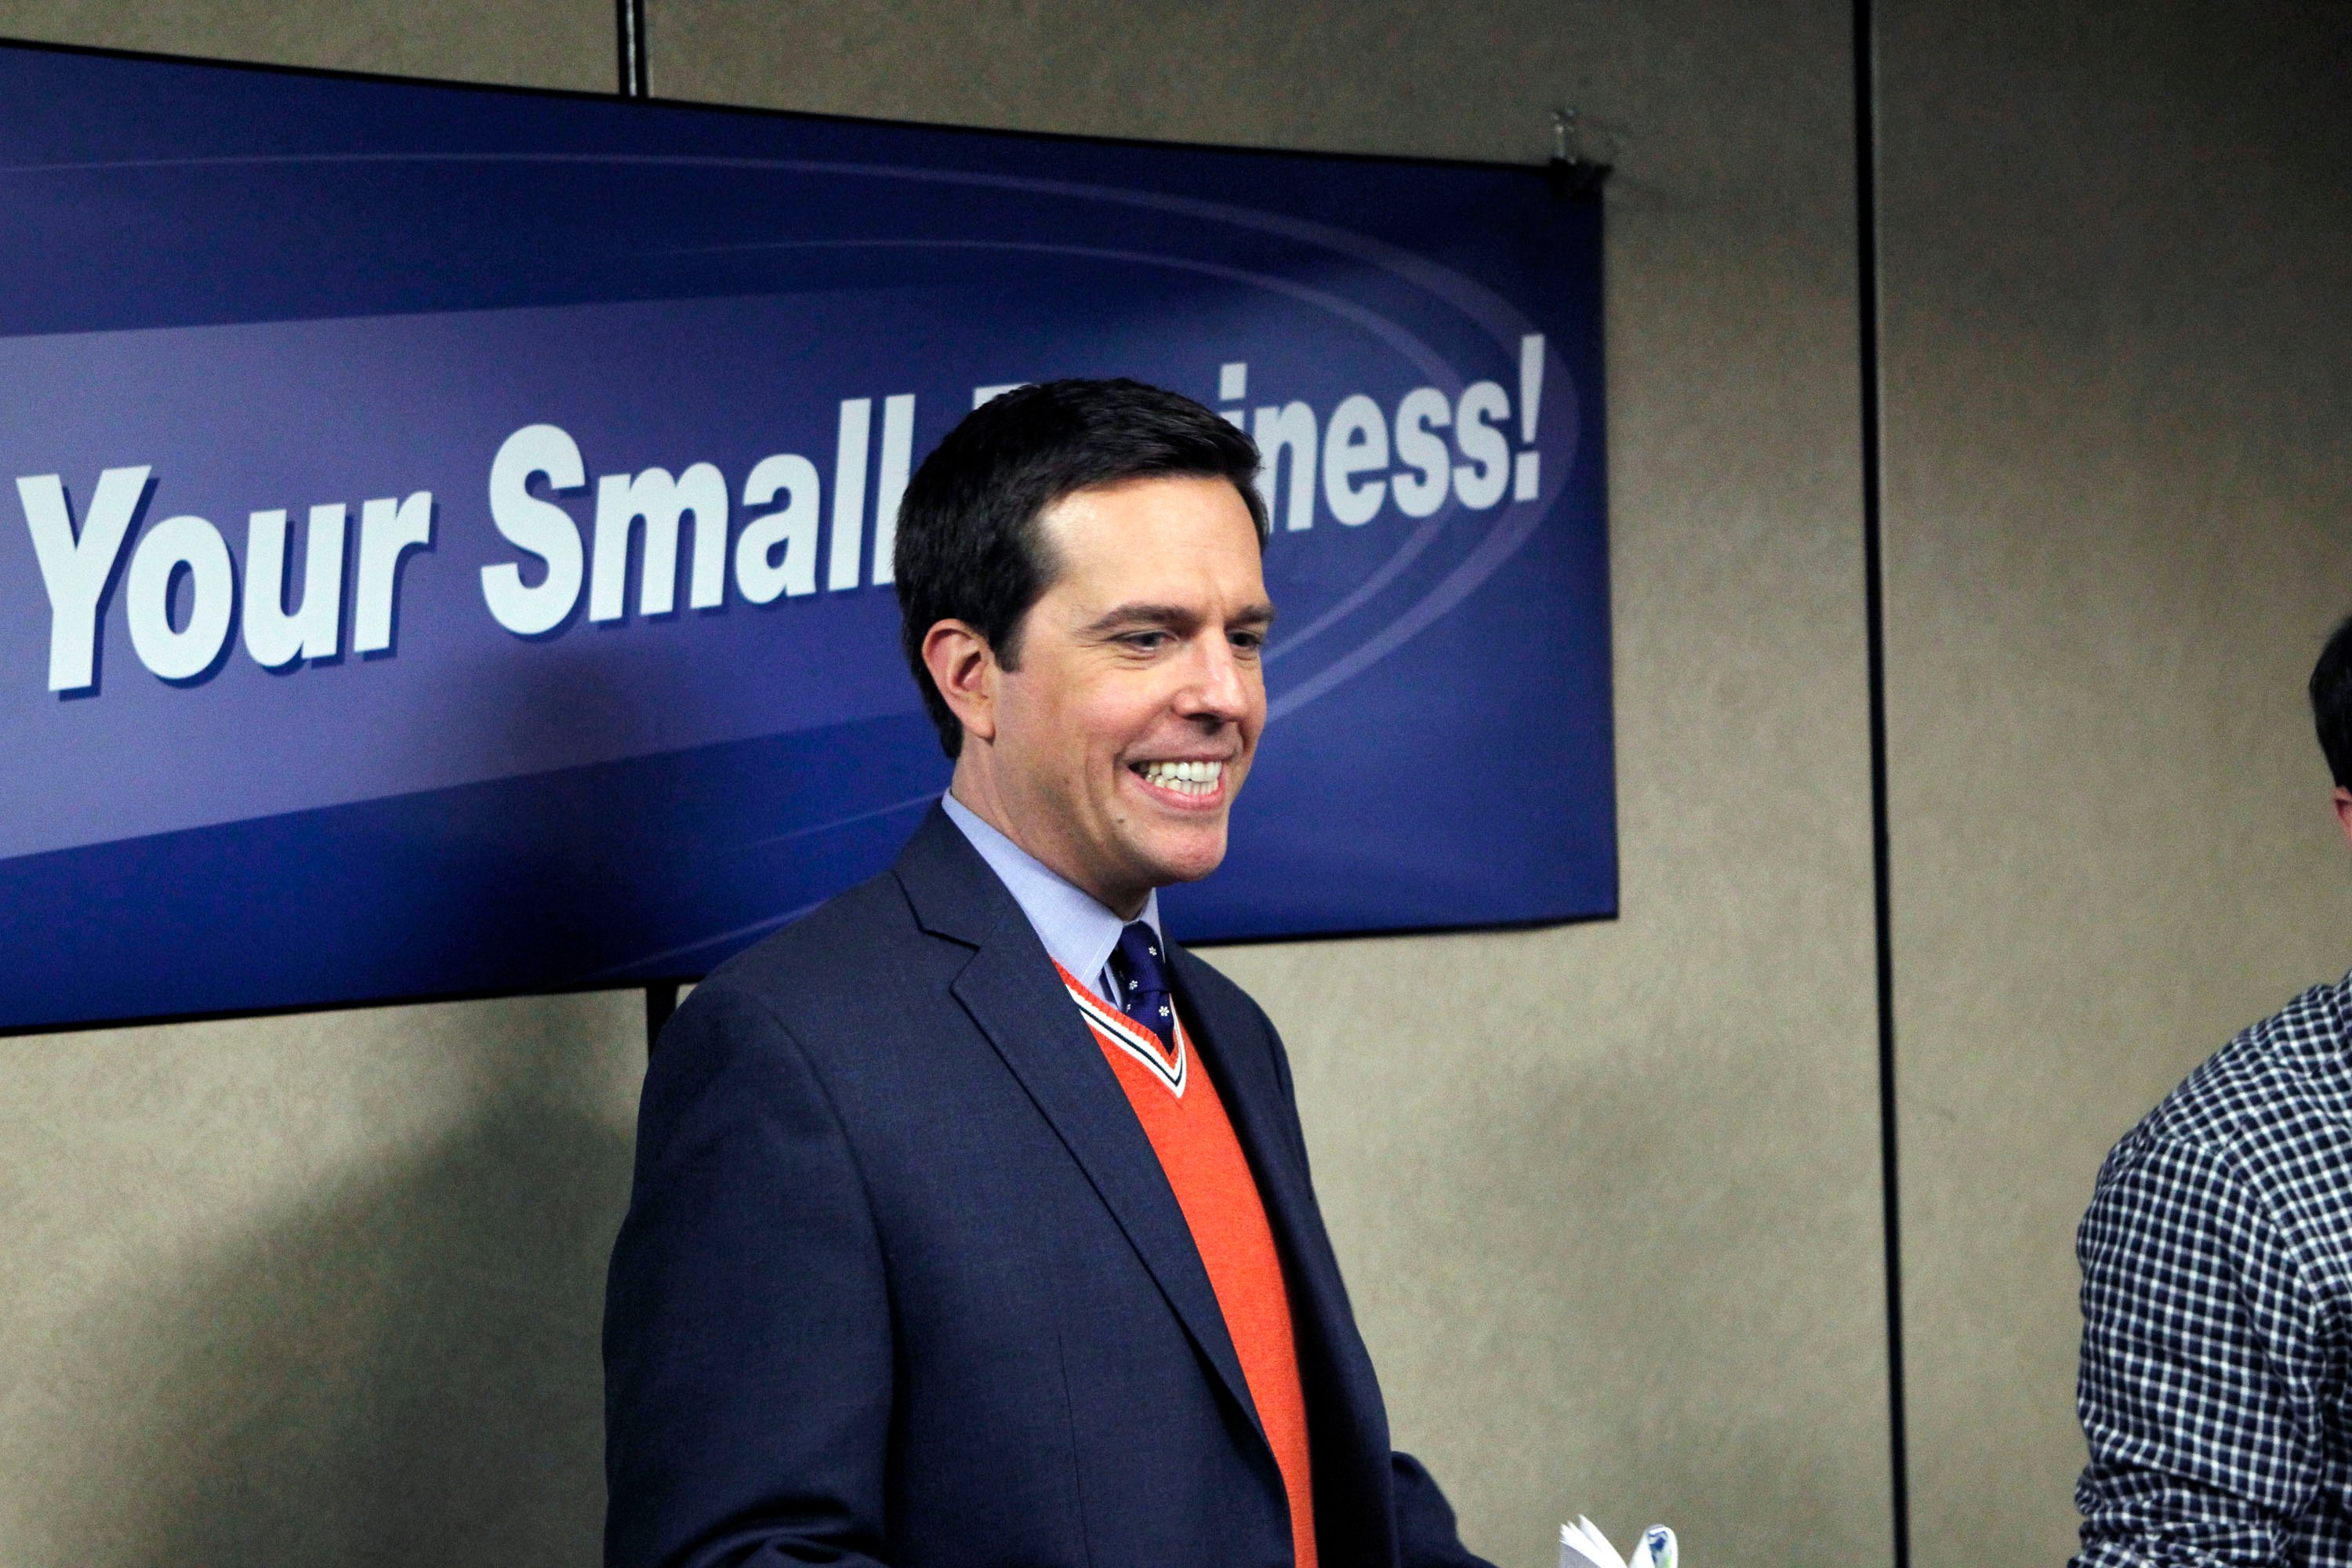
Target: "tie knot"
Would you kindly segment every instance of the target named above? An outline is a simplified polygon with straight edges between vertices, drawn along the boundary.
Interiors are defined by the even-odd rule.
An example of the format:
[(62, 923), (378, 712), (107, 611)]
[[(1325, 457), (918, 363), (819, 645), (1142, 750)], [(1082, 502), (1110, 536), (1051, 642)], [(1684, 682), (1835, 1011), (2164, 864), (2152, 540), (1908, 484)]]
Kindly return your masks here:
[(1161, 939), (1148, 923), (1139, 921), (1126, 924), (1120, 934), (1115, 954), (1122, 983), (1129, 994), (1120, 998), (1124, 1005), (1135, 994), (1165, 994), (1170, 990)]
[(1113, 974), (1118, 987), (1118, 1004), (1124, 1014), (1153, 1033), (1164, 1045), (1172, 1046), (1176, 1038), (1173, 1005), (1164, 957), (1164, 943), (1147, 923), (1136, 921), (1122, 930), (1112, 961)]

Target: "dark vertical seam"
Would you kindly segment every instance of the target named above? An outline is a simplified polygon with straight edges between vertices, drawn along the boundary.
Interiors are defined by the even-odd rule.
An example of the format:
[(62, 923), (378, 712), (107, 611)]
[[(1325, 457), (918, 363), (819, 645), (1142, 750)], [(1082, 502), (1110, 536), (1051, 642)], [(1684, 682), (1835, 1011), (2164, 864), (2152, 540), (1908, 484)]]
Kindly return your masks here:
[(646, 1045), (649, 1057), (657, 1042), (660, 1032), (676, 1009), (681, 984), (676, 980), (649, 983), (645, 990)]
[(1066, 1343), (1061, 1332), (1058, 1315), (1052, 1319), (1065, 1414), (1065, 1430), (1068, 1444), (1074, 1513), (1082, 1559), (1087, 1568), (1095, 1568), (1097, 1559), (1093, 1551), (1086, 1508), (1086, 1488), (1079, 1432), (1075, 1411), (1075, 1401), (1071, 1390)]
[[(648, 74), (645, 46), (645, 0), (615, 0), (618, 93), (625, 98), (644, 99), (648, 95)], [(656, 1046), (660, 1031), (676, 1008), (680, 985), (675, 981), (651, 983), (645, 989), (646, 1039), (648, 1058)]]
[(1853, 0), (1853, 26), (1856, 164), (1857, 257), (1860, 354), (1860, 409), (1872, 820), (1875, 982), (1892, 1535), (1894, 1568), (1910, 1568), (1910, 1531), (1898, 1156), (1884, 580), (1879, 240), (1876, 207), (1878, 138), (1874, 26), (1871, 0)]

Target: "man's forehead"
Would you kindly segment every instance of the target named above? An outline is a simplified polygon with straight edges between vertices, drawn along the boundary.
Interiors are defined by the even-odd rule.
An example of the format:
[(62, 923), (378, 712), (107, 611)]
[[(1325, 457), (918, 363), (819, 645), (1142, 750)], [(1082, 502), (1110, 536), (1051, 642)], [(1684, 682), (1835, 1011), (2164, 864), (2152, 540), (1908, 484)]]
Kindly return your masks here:
[(1091, 580), (1177, 578), (1201, 584), (1239, 569), (1256, 578), (1260, 552), (1254, 520), (1229, 480), (1187, 477), (1155, 477), (1075, 491), (1050, 505), (1039, 517), (1040, 536), (1057, 584), (1075, 575)]

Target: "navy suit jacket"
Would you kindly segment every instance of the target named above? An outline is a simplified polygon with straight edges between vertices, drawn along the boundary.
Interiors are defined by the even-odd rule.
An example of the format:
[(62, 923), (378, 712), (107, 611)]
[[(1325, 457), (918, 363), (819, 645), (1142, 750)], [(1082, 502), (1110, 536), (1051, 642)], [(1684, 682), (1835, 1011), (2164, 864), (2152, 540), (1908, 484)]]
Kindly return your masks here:
[[(894, 867), (726, 963), (693, 992), (665, 1030), (644, 1088), (632, 1203), (611, 1263), (604, 1331), (609, 1502), (605, 1552), (611, 1565), (833, 1563), (1018, 1568), (1271, 1568), (1292, 1561), (1283, 1483), (1187, 1224), (1125, 1094), (1016, 901), (936, 807)], [(1286, 1266), (1310, 1428), (1319, 1557), (1327, 1568), (1475, 1568), (1438, 1488), (1410, 1457), (1391, 1452), (1382, 1404), (1318, 1211), (1284, 1051), (1267, 1018), (1242, 991), (1200, 960), (1173, 949), (1180, 1002), (1254, 1172)]]

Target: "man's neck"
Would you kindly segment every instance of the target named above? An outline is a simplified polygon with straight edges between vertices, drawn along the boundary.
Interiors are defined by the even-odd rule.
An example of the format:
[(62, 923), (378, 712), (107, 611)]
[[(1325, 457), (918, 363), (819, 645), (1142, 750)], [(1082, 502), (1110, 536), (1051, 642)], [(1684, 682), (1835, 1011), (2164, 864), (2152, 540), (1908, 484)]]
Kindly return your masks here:
[(1127, 922), (1139, 918), (1149, 901), (1150, 889), (1130, 894), (1111, 893), (1083, 878), (1042, 834), (1024, 833), (984, 766), (973, 765), (969, 749), (959, 760), (948, 791), (960, 804), (1053, 873), (1091, 897)]

